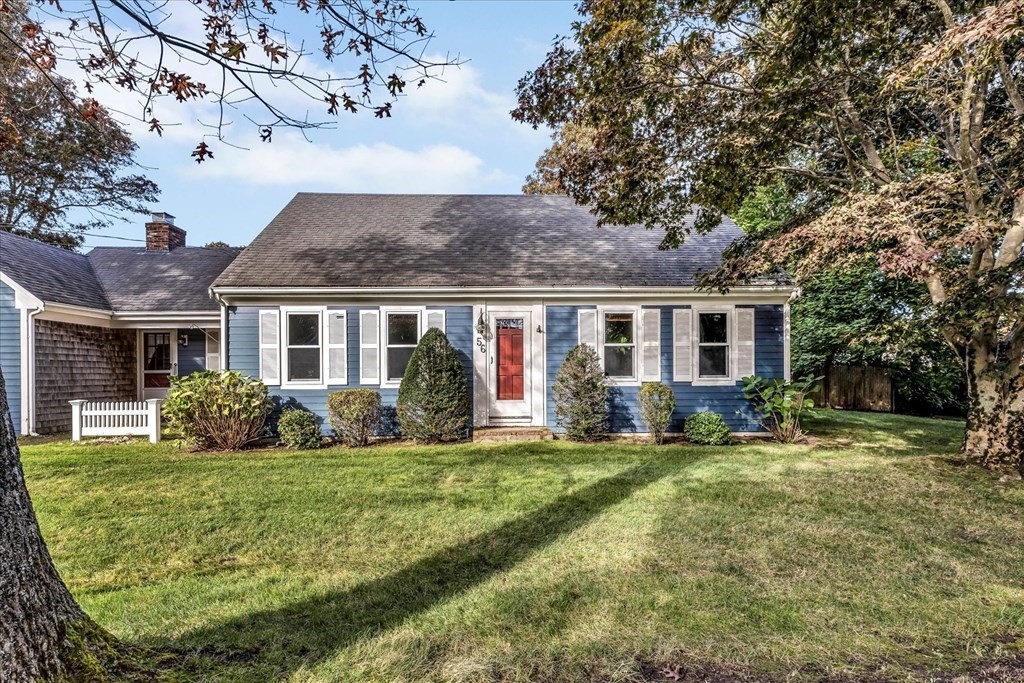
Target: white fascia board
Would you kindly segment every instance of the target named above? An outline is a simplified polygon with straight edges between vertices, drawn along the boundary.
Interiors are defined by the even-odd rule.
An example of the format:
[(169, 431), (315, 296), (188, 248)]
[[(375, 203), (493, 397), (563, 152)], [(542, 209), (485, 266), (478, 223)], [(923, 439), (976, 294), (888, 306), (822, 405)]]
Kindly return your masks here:
[(457, 288), (319, 288), (273, 287), (214, 288), (216, 298), (230, 305), (240, 305), (257, 303), (276, 304), (305, 301), (354, 303), (368, 301), (398, 305), (408, 302), (450, 302), (454, 300), (475, 303), (485, 299), (489, 301), (538, 301), (567, 304), (585, 304), (625, 302), (638, 305), (677, 304), (729, 301), (735, 303), (758, 304), (783, 304), (791, 298), (794, 287), (786, 286), (737, 287), (724, 294), (712, 291), (699, 291), (692, 287), (642, 287), (620, 288), (591, 287)]
[(202, 327), (221, 327), (221, 311), (148, 312), (118, 312), (113, 314), (113, 327), (127, 328), (178, 327), (196, 325)]
[(12, 289), (15, 293), (15, 306), (19, 309), (42, 309), (44, 306), (44, 302), (20, 285), (5, 273), (0, 272), (0, 281)]
[(42, 310), (36, 317), (41, 320), (45, 320), (103, 327), (111, 327), (113, 315), (112, 311), (52, 302), (46, 302)]

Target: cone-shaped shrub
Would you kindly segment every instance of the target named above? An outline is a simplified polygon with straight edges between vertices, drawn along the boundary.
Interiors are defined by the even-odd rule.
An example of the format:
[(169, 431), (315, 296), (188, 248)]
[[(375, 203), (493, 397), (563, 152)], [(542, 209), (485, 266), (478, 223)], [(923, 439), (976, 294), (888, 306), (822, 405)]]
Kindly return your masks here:
[(399, 389), (397, 407), (400, 428), (403, 435), (421, 441), (431, 443), (456, 440), (466, 436), (470, 418), (470, 401), (467, 381), (463, 364), (457, 353), (441, 330), (432, 328), (423, 335), (411, 357)]
[(556, 417), (559, 425), (564, 427), (567, 439), (579, 441), (591, 441), (601, 438), (607, 430), (608, 404), (608, 388), (596, 351), (587, 344), (579, 344), (568, 353), (559, 370), (553, 387)]

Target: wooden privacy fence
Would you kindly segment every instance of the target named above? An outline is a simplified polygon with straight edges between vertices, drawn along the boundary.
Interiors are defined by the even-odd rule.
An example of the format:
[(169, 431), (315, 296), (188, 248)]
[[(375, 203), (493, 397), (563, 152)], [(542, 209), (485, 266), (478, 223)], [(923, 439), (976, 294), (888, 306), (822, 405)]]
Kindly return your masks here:
[(893, 384), (890, 370), (873, 367), (845, 366), (831, 366), (823, 371), (824, 378), (822, 390), (812, 395), (816, 406), (840, 409), (886, 412), (892, 412), (894, 408)]
[(72, 441), (80, 441), (83, 436), (109, 436), (132, 435), (148, 436), (151, 443), (159, 442), (161, 435), (161, 399), (151, 399), (141, 402), (91, 402), (83, 400), (69, 400), (72, 407)]

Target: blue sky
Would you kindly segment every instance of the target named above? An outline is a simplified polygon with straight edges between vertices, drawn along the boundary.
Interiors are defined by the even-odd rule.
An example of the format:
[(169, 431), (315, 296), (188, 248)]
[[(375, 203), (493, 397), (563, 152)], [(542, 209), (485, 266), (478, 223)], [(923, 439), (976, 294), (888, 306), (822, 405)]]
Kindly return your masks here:
[[(156, 209), (176, 215), (176, 223), (187, 230), (190, 245), (222, 240), (234, 244), (247, 244), (298, 191), (448, 193), (519, 193), (523, 179), (549, 142), (549, 134), (512, 121), (507, 113), (514, 105), (514, 88), (521, 75), (540, 64), (554, 36), (567, 34), (576, 15), (573, 2), (565, 0), (412, 0), (435, 37), (428, 49), (428, 53), (459, 55), (467, 63), (418, 89), (414, 88), (395, 105), (392, 119), (378, 120), (367, 113), (340, 116), (337, 129), (312, 131), (308, 142), (295, 132), (277, 131), (271, 144), (260, 143), (252, 124), (238, 122), (229, 133), (231, 142), (248, 147), (243, 151), (211, 141), (216, 158), (199, 166), (188, 157), (199, 136), (190, 110), (163, 103), (162, 120), (177, 120), (182, 125), (169, 127), (161, 138), (139, 126), (129, 126), (140, 148), (137, 158), (163, 191)], [(105, 230), (102, 235), (141, 238), (144, 217)], [(85, 246), (125, 246), (127, 242), (89, 235)], [(124, 104), (123, 96), (97, 91), (98, 99), (114, 107)]]

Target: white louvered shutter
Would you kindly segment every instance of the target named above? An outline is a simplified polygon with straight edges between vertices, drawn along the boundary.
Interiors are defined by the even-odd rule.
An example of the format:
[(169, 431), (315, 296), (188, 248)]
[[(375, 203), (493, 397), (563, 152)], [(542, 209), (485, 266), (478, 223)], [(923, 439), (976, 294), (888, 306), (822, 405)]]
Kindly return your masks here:
[(673, 382), (692, 382), (693, 378), (692, 339), (692, 308), (682, 308), (673, 310)]
[(660, 326), (660, 310), (655, 308), (641, 310), (642, 326), (642, 359), (641, 382), (661, 382)]
[(580, 344), (587, 344), (596, 350), (597, 348), (597, 309), (580, 309), (578, 312), (578, 339)]
[(755, 375), (755, 310), (751, 308), (736, 308), (735, 313), (735, 339), (734, 344), (735, 372), (734, 379)]
[(220, 329), (209, 329), (205, 331), (205, 339), (206, 345), (205, 349), (206, 363), (206, 369), (211, 371), (220, 372), (221, 368), (220, 355)]
[(379, 322), (381, 314), (376, 310), (365, 310), (360, 312), (360, 384), (380, 384)]
[(427, 329), (436, 328), (446, 333), (445, 320), (445, 310), (430, 310), (426, 312)]
[(260, 364), (260, 377), (267, 386), (280, 385), (280, 312), (276, 310), (261, 310), (259, 314), (259, 342)]
[(328, 311), (327, 334), (328, 374), (328, 384), (347, 384), (347, 317), (345, 311)]

